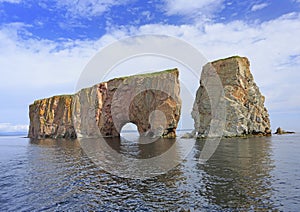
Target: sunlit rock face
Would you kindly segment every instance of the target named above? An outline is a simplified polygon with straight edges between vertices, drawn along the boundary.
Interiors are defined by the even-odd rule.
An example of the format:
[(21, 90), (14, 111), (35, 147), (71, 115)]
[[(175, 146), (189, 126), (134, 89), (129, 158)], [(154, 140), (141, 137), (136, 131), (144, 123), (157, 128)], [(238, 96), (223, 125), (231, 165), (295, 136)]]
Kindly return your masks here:
[(130, 122), (136, 125), (141, 136), (161, 136), (169, 138), (176, 138), (176, 130), (180, 115), (181, 105), (179, 80), (178, 79), (179, 73), (177, 69), (173, 69), (160, 72), (117, 78), (97, 84), (89, 88), (82, 89), (74, 95), (56, 96), (49, 98), (35, 101), (30, 107), (30, 127), (28, 136), (32, 138), (40, 138), (49, 137), (53, 138), (62, 137), (66, 138), (81, 137), (114, 136), (119, 136), (122, 128), (125, 124)]
[(261, 94), (259, 89), (254, 80), (250, 70), (250, 64), (247, 58), (237, 56), (215, 61), (204, 66), (203, 69), (200, 81), (200, 86), (196, 94), (196, 98), (192, 114), (195, 122), (195, 130), (200, 135), (206, 136), (209, 134), (212, 117), (212, 113), (210, 97), (204, 85), (204, 83), (209, 77), (212, 71), (216, 72), (220, 80), (223, 87), (224, 96), (219, 100), (224, 102), (226, 116), (224, 121), (224, 125), (222, 135), (227, 137), (247, 135), (251, 134), (258, 135), (271, 135), (269, 115), (267, 110), (264, 105), (265, 97)]
[(49, 98), (37, 100), (31, 105), (29, 107), (30, 126), (29, 129), (28, 137), (33, 138), (76, 138), (75, 130), (73, 124), (72, 113), (73, 95), (62, 95), (60, 96), (56, 96)]

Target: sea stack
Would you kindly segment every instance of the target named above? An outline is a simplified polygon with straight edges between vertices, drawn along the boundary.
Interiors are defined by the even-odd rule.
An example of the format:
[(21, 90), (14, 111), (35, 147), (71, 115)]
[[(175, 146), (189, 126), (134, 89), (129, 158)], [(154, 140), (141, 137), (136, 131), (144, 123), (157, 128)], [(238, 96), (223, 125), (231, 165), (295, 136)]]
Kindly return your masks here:
[(204, 84), (212, 73), (212, 71), (217, 73), (223, 87), (223, 95), (219, 101), (224, 103), (225, 116), (222, 135), (225, 137), (231, 137), (249, 135), (271, 135), (269, 115), (265, 105), (264, 107), (265, 98), (261, 93), (250, 71), (250, 65), (249, 60), (245, 57), (235, 56), (219, 60), (206, 64), (203, 68), (200, 81), (200, 86), (197, 91), (192, 114), (194, 120), (195, 130), (199, 136), (205, 137), (209, 135), (210, 128), (212, 117), (211, 101)]
[(120, 132), (123, 126), (128, 123), (132, 123), (136, 125), (141, 136), (161, 136), (169, 138), (176, 138), (176, 129), (179, 121), (181, 109), (180, 89), (179, 80), (179, 71), (175, 69), (158, 72), (118, 78), (97, 84), (91, 87), (83, 89), (73, 95), (54, 96), (46, 99), (36, 100), (29, 108), (30, 125), (29, 130), (28, 137), (33, 138), (66, 138), (87, 137), (106, 136), (113, 137), (120, 136)]

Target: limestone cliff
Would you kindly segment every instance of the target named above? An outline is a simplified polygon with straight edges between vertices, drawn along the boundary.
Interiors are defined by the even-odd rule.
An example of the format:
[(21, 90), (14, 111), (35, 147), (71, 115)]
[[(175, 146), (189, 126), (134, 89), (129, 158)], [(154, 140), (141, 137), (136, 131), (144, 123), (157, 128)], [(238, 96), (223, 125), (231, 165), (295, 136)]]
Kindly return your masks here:
[(259, 134), (264, 135), (271, 134), (270, 127), (269, 115), (267, 110), (264, 106), (265, 97), (260, 92), (258, 87), (254, 81), (253, 77), (250, 71), (250, 65), (247, 58), (237, 56), (215, 61), (204, 66), (203, 69), (200, 81), (200, 86), (197, 92), (192, 115), (195, 122), (195, 129), (198, 134), (206, 136), (208, 135), (210, 128), (210, 123), (212, 119), (212, 112), (210, 102), (210, 98), (204, 84), (205, 81), (209, 76), (213, 68), (219, 77), (223, 87), (224, 95), (220, 101), (225, 101), (225, 110), (226, 118), (224, 121), (224, 125), (223, 136), (239, 136), (251, 134)]
[(32, 105), (29, 106), (29, 110), (30, 124), (29, 130), (28, 137), (33, 138), (48, 138), (46, 137), (55, 138), (75, 138), (76, 136), (75, 130), (73, 126), (72, 115), (72, 109), (73, 95), (62, 95), (35, 101)]
[(181, 100), (179, 95), (180, 89), (178, 77), (179, 73), (177, 69), (174, 69), (161, 72), (118, 78), (97, 84), (89, 88), (82, 89), (74, 95), (56, 96), (46, 99), (35, 101), (30, 107), (30, 128), (28, 136), (32, 138), (38, 138), (49, 137), (53, 138), (60, 137), (64, 137), (68, 138), (73, 137), (119, 136), (122, 128), (126, 123), (134, 123), (137, 127), (140, 135), (151, 136), (155, 136), (176, 137), (175, 131), (179, 121), (181, 105)]

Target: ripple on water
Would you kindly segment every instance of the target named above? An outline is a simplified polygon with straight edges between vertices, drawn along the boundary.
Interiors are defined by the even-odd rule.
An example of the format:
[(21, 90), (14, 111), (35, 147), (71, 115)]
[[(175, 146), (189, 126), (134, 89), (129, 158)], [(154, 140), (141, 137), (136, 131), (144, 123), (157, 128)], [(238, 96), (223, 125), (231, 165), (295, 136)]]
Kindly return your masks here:
[[(183, 210), (194, 209), (207, 211), (258, 210), (296, 210), (299, 206), (300, 198), (299, 191), (300, 179), (300, 161), (294, 159), (298, 153), (299, 143), (292, 141), (291, 149), (287, 148), (288, 140), (284, 145), (274, 136), (274, 140), (250, 139), (234, 140), (230, 142), (222, 140), (214, 156), (205, 164), (198, 164), (199, 156), (203, 147), (203, 141), (197, 141), (191, 152), (182, 163), (167, 173), (150, 179), (142, 180), (121, 178), (110, 174), (95, 165), (83, 151), (77, 141), (54, 140), (48, 139), (37, 141), (33, 141), (26, 145), (22, 144), (22, 148), (18, 148), (18, 152), (4, 162), (0, 161), (0, 211), (32, 211), (41, 210), (50, 211), (81, 210), (85, 211), (90, 210), (110, 211), (115, 210), (136, 210), (145, 211), (168, 210)], [(126, 155), (126, 145), (121, 151)]]

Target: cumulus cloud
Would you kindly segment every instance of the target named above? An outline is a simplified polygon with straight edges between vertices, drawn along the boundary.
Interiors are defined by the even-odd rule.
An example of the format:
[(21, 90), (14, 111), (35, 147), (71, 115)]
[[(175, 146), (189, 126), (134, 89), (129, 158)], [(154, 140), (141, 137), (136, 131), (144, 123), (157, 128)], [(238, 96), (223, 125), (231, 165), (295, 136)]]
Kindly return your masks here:
[(251, 7), (251, 11), (255, 12), (256, 11), (263, 9), (269, 5), (268, 3), (262, 3), (260, 4), (256, 4)]
[(214, 12), (222, 6), (223, 0), (203, 0), (199, 1), (191, 0), (166, 0), (164, 1), (165, 5), (165, 10), (167, 15), (177, 15), (192, 16), (192, 17), (196, 15), (209, 15)]
[(28, 130), (28, 125), (14, 125), (10, 123), (0, 123), (0, 132), (27, 132)]
[(5, 25), (0, 28), (0, 62), (1, 70), (0, 87), (15, 87), (12, 85), (27, 86), (34, 86), (39, 87), (67, 83), (75, 83), (87, 62), (97, 51), (100, 47), (109, 42), (109, 39), (104, 38), (96, 42), (81, 40), (63, 40), (56, 42), (50, 40), (24, 39), (24, 34), (29, 33), (26, 29), (27, 26), (21, 23), (12, 23), (14, 24)]

